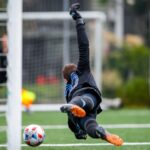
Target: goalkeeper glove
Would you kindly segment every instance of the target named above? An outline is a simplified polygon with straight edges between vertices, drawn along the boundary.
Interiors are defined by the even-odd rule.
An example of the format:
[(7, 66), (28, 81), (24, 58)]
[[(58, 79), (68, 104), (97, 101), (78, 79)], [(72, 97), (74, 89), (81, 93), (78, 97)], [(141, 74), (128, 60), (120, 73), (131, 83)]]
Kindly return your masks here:
[(76, 140), (77, 139), (86, 139), (87, 137), (87, 133), (85, 131), (81, 130), (78, 131), (80, 132), (75, 133)]
[(76, 11), (80, 8), (80, 4), (78, 3), (74, 3), (76, 4), (72, 4), (70, 10), (70, 14), (74, 20), (76, 20), (82, 18), (80, 14), (78, 14), (80, 13)]

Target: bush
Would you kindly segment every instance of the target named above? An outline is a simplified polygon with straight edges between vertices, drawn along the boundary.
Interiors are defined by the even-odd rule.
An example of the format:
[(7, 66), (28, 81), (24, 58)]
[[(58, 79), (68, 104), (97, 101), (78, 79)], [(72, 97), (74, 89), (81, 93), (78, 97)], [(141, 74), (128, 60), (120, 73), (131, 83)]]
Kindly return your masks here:
[(137, 78), (139, 77), (135, 78), (131, 80), (130, 80), (125, 84), (124, 85), (120, 91), (119, 89), (119, 94), (122, 98), (125, 105), (140, 106), (150, 106), (150, 100), (148, 88), (148, 80), (141, 78)]
[[(120, 86), (113, 86), (117, 80), (114, 78), (108, 78), (112, 80), (112, 81), (109, 80), (110, 85), (108, 85), (108, 81), (107, 79), (107, 84), (103, 84), (103, 91), (104, 96), (108, 96), (109, 95), (113, 97), (117, 97), (120, 96), (123, 100), (125, 105), (127, 106), (131, 105), (146, 106), (150, 106), (150, 100), (148, 91), (149, 89), (148, 85), (149, 75), (149, 65), (150, 49), (144, 46), (135, 46), (133, 47), (125, 46), (120, 50), (111, 51), (108, 57), (108, 58), (105, 59), (104, 63), (104, 73), (106, 69), (107, 70), (116, 70), (117, 73), (118, 71), (120, 75), (119, 77), (121, 81), (122, 81)], [(108, 74), (111, 75), (111, 73)]]
[(119, 71), (122, 75), (123, 80), (125, 80), (125, 81), (129, 79), (131, 75), (131, 73), (133, 77), (140, 76), (144, 78), (148, 78), (149, 59), (150, 53), (150, 49), (147, 48), (143, 46), (133, 47), (126, 46), (121, 49), (123, 50), (120, 50), (112, 51), (107, 59), (108, 59), (104, 67), (108, 69), (115, 69)]

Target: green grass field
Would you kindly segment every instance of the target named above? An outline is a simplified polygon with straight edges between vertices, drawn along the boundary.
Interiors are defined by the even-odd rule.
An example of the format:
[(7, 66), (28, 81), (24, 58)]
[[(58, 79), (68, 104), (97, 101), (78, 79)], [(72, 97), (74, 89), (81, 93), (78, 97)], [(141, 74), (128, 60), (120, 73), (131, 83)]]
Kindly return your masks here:
[[(114, 133), (119, 135), (124, 139), (125, 143), (129, 143), (133, 145), (131, 145), (125, 144), (125, 145), (121, 147), (117, 147), (110, 145), (106, 145), (108, 144), (104, 141), (99, 139), (91, 139), (89, 136), (87, 140), (76, 140), (73, 135), (69, 130), (66, 125), (66, 120), (67, 120), (66, 115), (59, 112), (33, 112), (29, 115), (30, 114), (23, 113), (23, 126), (26, 126), (30, 124), (38, 124), (44, 127), (45, 129), (46, 134), (46, 138), (43, 144), (39, 147), (34, 148), (27, 146), (23, 145), (22, 150), (117, 150), (115, 149), (122, 150), (150, 150), (150, 111), (149, 109), (123, 109), (121, 110), (114, 110), (104, 111), (97, 117), (97, 121), (101, 124), (106, 127), (110, 127), (107, 130)], [(6, 135), (5, 131), (1, 128), (6, 125), (6, 122), (5, 117), (0, 116), (0, 145), (5, 144), (6, 144)], [(89, 144), (93, 144), (87, 146), (81, 145), (77, 147), (77, 143)], [(6, 150), (6, 147), (0, 147), (0, 150)], [(59, 147), (56, 145), (51, 145), (54, 144), (64, 144)], [(74, 146), (64, 145), (66, 144), (75, 144)], [(57, 129), (58, 125), (65, 125), (60, 127), (62, 128), (58, 128)], [(145, 142), (149, 142), (148, 144), (141, 144)], [(46, 144), (52, 144), (50, 145), (44, 145)], [(103, 144), (101, 145), (95, 145), (97, 144)], [(132, 144), (135, 143), (135, 145)], [(130, 126), (133, 125), (132, 127)]]

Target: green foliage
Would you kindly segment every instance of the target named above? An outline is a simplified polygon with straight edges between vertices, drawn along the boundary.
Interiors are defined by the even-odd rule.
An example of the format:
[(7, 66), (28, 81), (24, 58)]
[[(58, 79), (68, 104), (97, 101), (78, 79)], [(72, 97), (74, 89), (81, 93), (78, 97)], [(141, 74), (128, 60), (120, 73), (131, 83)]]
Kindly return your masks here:
[(150, 53), (149, 49), (143, 46), (139, 46), (141, 47), (125, 47), (124, 52), (123, 59), (125, 64), (124, 65), (125, 69), (129, 71), (128, 72), (129, 74), (132, 70), (133, 76), (139, 76), (143, 77), (148, 78), (149, 59)]
[(146, 78), (148, 78), (149, 59), (150, 53), (150, 49), (147, 48), (143, 46), (135, 47), (131, 47), (125, 46), (122, 50), (118, 51), (115, 51), (111, 52), (108, 58), (108, 61), (105, 67), (106, 67), (110, 69), (117, 69), (122, 75), (124, 80), (128, 79), (132, 74), (133, 78), (135, 76), (140, 76)]
[[(110, 70), (114, 69), (121, 74), (122, 83), (123, 84), (110, 91), (110, 89), (105, 86), (105, 83), (104, 86), (104, 92), (105, 96), (109, 97), (109, 93), (106, 91), (109, 91), (111, 96), (112, 95), (119, 96), (124, 100), (125, 104), (132, 104), (136, 105), (140, 104), (145, 106), (150, 105), (148, 102), (149, 101), (148, 88), (149, 69), (150, 49), (144, 46), (133, 47), (125, 46), (120, 50), (112, 51), (105, 62), (104, 66), (104, 70)], [(111, 81), (110, 84), (112, 85)]]
[(5, 87), (0, 87), (0, 98), (2, 99), (6, 98), (7, 94), (7, 88)]
[(102, 4), (106, 5), (107, 4), (109, 0), (98, 0), (100, 4)]
[(150, 1), (148, 0), (136, 0), (135, 6), (134, 4), (133, 7), (136, 13), (140, 14), (144, 14), (144, 13), (148, 12), (150, 4)]
[(141, 78), (136, 77), (131, 80), (130, 80), (121, 88), (120, 93), (119, 93), (123, 100), (125, 105), (140, 106), (150, 106), (150, 99), (148, 89), (148, 80)]
[(2, 9), (7, 7), (8, 0), (0, 0), (0, 8), (2, 8)]

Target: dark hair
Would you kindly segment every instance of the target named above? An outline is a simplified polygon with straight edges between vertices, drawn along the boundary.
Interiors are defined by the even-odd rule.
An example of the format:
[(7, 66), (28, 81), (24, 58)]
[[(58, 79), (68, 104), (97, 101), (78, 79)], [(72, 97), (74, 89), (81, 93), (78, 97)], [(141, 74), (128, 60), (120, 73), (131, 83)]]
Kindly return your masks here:
[(73, 64), (69, 64), (65, 65), (63, 69), (62, 70), (63, 75), (64, 79), (66, 79), (68, 81), (71, 73), (77, 70), (77, 65), (72, 63)]

